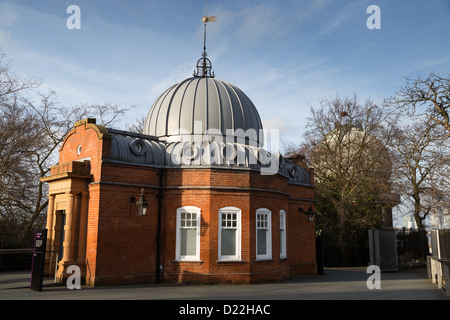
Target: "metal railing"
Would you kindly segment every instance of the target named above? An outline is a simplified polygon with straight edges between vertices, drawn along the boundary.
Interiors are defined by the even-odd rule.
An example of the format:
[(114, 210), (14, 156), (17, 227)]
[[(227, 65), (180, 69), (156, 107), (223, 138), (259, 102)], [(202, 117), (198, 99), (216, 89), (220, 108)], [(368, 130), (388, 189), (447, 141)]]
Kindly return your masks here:
[(10, 271), (30, 269), (31, 268), (33, 253), (33, 248), (23, 248), (21, 249), (0, 249), (0, 271)]

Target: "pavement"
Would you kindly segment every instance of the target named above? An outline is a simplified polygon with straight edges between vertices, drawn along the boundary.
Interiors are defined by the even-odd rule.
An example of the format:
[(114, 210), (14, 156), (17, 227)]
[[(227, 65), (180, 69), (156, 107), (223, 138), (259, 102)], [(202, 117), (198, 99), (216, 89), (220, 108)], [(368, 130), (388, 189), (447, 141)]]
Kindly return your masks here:
[(90, 287), (83, 286), (79, 289), (70, 289), (60, 284), (55, 284), (52, 278), (45, 278), (43, 284), (43, 290), (39, 292), (30, 289), (30, 273), (26, 271), (8, 272), (0, 272), (0, 300), (145, 300), (153, 300), (157, 301), (172, 300), (204, 301), (208, 300), (235, 301), (242, 303), (246, 301), (276, 301), (311, 300), (450, 300), (445, 291), (440, 289), (427, 278), (427, 268), (413, 268), (395, 272), (384, 272), (380, 274), (380, 289), (368, 289), (367, 281), (371, 274), (366, 273), (367, 268), (358, 268), (326, 268), (323, 275), (298, 276), (284, 282), (246, 285), (186, 285), (154, 284)]

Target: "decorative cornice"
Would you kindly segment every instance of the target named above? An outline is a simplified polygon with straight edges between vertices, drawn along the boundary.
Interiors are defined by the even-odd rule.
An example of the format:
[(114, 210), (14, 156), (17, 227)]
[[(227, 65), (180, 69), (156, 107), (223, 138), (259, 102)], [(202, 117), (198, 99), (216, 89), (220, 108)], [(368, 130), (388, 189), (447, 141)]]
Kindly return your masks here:
[(107, 129), (102, 125), (97, 125), (96, 123), (96, 119), (94, 118), (87, 118), (82, 120), (75, 122), (73, 131), (76, 127), (84, 125), (87, 128), (91, 128), (95, 130), (97, 133), (99, 140), (102, 139), (112, 139), (112, 138)]
[(60, 152), (63, 149), (66, 142), (70, 136), (76, 133), (76, 128), (82, 126), (83, 126), (87, 129), (89, 128), (94, 130), (97, 134), (99, 140), (112, 140), (112, 136), (104, 126), (96, 124), (96, 119), (94, 118), (88, 118), (81, 120), (74, 123), (74, 127), (73, 128), (66, 136), (59, 150)]

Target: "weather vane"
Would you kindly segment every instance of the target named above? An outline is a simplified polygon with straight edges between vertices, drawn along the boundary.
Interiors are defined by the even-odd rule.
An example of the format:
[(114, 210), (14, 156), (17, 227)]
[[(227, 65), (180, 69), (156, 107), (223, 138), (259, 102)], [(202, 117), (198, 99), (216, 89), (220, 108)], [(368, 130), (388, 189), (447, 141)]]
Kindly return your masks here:
[(216, 16), (207, 16), (207, 0), (205, 0), (205, 14), (202, 18), (202, 22), (204, 23), (204, 44), (202, 58), (199, 59), (196, 66), (197, 70), (195, 71), (194, 72), (194, 76), (197, 77), (209, 77), (214, 78), (214, 72), (212, 72), (212, 66), (211, 61), (207, 58), (206, 47), (206, 31), (207, 23), (210, 22), (216, 22)]

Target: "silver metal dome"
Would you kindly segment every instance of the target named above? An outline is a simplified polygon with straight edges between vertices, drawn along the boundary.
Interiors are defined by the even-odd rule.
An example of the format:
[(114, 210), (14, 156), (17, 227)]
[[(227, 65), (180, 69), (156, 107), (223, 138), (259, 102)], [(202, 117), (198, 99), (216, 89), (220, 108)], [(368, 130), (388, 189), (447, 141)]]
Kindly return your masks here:
[(210, 132), (214, 135), (221, 134), (228, 137), (230, 133), (228, 129), (238, 132), (253, 132), (257, 135), (246, 136), (246, 144), (257, 146), (263, 146), (262, 130), (263, 126), (257, 110), (249, 98), (237, 87), (224, 81), (208, 77), (191, 77), (167, 89), (155, 102), (149, 112), (144, 125), (143, 134), (159, 137), (171, 141), (181, 140), (185, 135), (204, 134)]

